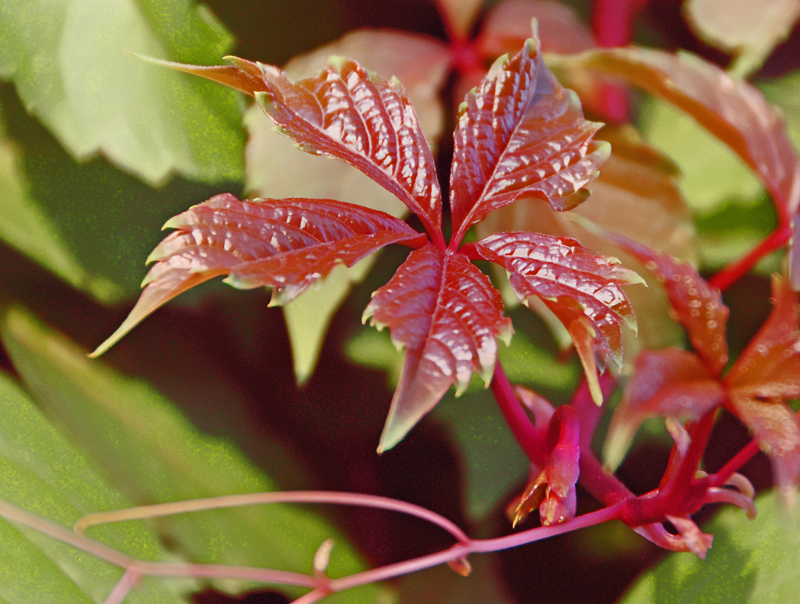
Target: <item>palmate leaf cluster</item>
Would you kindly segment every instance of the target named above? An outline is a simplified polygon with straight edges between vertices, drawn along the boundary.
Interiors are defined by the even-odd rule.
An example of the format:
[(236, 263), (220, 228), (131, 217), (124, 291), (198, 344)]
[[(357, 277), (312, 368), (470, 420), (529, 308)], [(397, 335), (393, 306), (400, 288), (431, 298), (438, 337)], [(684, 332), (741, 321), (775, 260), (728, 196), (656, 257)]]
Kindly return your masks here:
[[(656, 415), (693, 416), (733, 392), (725, 406), (762, 439), (786, 499), (798, 480), (797, 447), (786, 427), (796, 425), (796, 301), (785, 280), (774, 282), (775, 310), (767, 305), (769, 273), (782, 268), (775, 256), (755, 268), (765, 303), (752, 311), (751, 335), (771, 311), (770, 320), (749, 344), (738, 332), (716, 292), (673, 295), (670, 275), (700, 279), (693, 267), (716, 268), (741, 256), (797, 208), (795, 155), (781, 120), (756, 89), (692, 58), (642, 50), (598, 51), (548, 62), (561, 81), (578, 91), (586, 113), (596, 110), (593, 74), (618, 75), (687, 113), (676, 114), (649, 100), (640, 111), (644, 136), (671, 155), (669, 161), (628, 126), (603, 128), (583, 118), (579, 101), (550, 75), (538, 51), (499, 64), (458, 113), (448, 209), (433, 166), (445, 116), (456, 112), (438, 98), (451, 64), (451, 49), (438, 39), (400, 32), (360, 30), (277, 69), (251, 69), (258, 101), (244, 116), (242, 98), (225, 87), (154, 66), (124, 52), (192, 64), (216, 64), (232, 47), (232, 37), (212, 14), (187, 0), (152, 3), (72, 1), (42, 20), (37, 2), (6, 2), (0, 9), (0, 95), (5, 126), (0, 139), (2, 278), (3, 403), (11, 408), (2, 424), (3, 498), (68, 526), (84, 512), (149, 502), (318, 484), (323, 474), (306, 442), (356, 442), (372, 453), (391, 394), (359, 391), (373, 410), (340, 419), (325, 391), (346, 399), (350, 386), (320, 388), (312, 371), (321, 352), (323, 376), (347, 334), (380, 353), (368, 360), (379, 366), (400, 362), (387, 337), (355, 328), (363, 308), (406, 350), (399, 386), (387, 449), (444, 396), (415, 437), (395, 453), (411, 450), (428, 423), (442, 425), (461, 460), (461, 506), (471, 522), (483, 523), (518, 493), (528, 468), (484, 390), (474, 390), (456, 402), (447, 389), (469, 389), (473, 372), (488, 379), (497, 357), (512, 378), (564, 401), (584, 371), (579, 362), (560, 362), (556, 346), (573, 341), (589, 376), (611, 359), (634, 370), (606, 443), (610, 461), (623, 456), (638, 421)], [(101, 535), (120, 550), (156, 559), (176, 557), (303, 570), (322, 539), (335, 537), (334, 575), (365, 567), (349, 540), (319, 515), (265, 509), (198, 518), (178, 518)], [(338, 154), (313, 133), (297, 140), (308, 155), (271, 131), (264, 109), (289, 133), (299, 136), (285, 107), (298, 107), (297, 82), (325, 69), (331, 54), (354, 58), (369, 71), (342, 60), (327, 71), (375, 88), (390, 118), (409, 125), (393, 154), (352, 152), (339, 163), (312, 156)], [(4, 522), (2, 599), (24, 602), (35, 597), (30, 585), (50, 585), (55, 602), (101, 601), (120, 571), (89, 562), (67, 549)], [(123, 320), (122, 310), (102, 309), (93, 302), (132, 304), (144, 259), (154, 249), (144, 299), (150, 312), (181, 291), (220, 275), (238, 287), (271, 287), (273, 302), (283, 304), (297, 373), (314, 394), (297, 395), (289, 385), (254, 390), (249, 372), (268, 382), (273, 369), (248, 366), (232, 348), (264, 354), (260, 337), (287, 354), (280, 325), (254, 335), (269, 298), (255, 292), (242, 299), (208, 283), (150, 317), (102, 361), (83, 358)], [(578, 53), (594, 46), (585, 26), (561, 4), (507, 1), (487, 13), (475, 38), (482, 71), (503, 52), (515, 56), (530, 33), (530, 11), (536, 9), (544, 52)], [(787, 568), (774, 569), (759, 543), (748, 543), (745, 515), (727, 514), (707, 562), (740, 562), (754, 580), (741, 587), (770, 598), (770, 573), (797, 581)], [(294, 441), (253, 427), (251, 410), (280, 396), (308, 406)], [(630, 598), (653, 602), (662, 581), (694, 591), (716, 567), (685, 568), (678, 562), (648, 576)], [(549, 128), (571, 144), (558, 146), (566, 165), (505, 163), (496, 150), (535, 157), (531, 141)], [(407, 600), (431, 587), (423, 577), (338, 597), (345, 601)], [(796, 131), (795, 76), (758, 84)], [(130, 600), (183, 601), (198, 584), (149, 580)], [(360, 289), (379, 247), (412, 248), (403, 265)], [(499, 120), (483, 108), (509, 97), (508, 116), (536, 105), (536, 114), (562, 117), (519, 127), (519, 117)], [(505, 306), (496, 287), (508, 273), (508, 293), (550, 317), (555, 340), (533, 313)], [(475, 564), (487, 602), (507, 598), (495, 568)], [(468, 36), (481, 3), (454, 3), (455, 31)], [(772, 43), (749, 36), (738, 69), (749, 72)], [(464, 584), (450, 573), (435, 581), (444, 601), (463, 599)], [(733, 190), (723, 175), (736, 160), (759, 179)], [(377, 125), (342, 137), (386, 150)], [(472, 311), (464, 340), (448, 339), (466, 304)], [(461, 70), (454, 87), (459, 98), (483, 77)], [(611, 231), (689, 263), (643, 254)], [(695, 123), (685, 126), (688, 113), (727, 145), (719, 154)], [(675, 410), (663, 401), (676, 392), (695, 404)], [(692, 316), (695, 302), (714, 305), (713, 318)], [(466, 351), (442, 369), (441, 350)], [(354, 287), (360, 303), (335, 314)], [(510, 318), (516, 330), (509, 348), (495, 340), (509, 333)], [(533, 73), (534, 86), (502, 78)], [(582, 276), (581, 288), (548, 276)], [(619, 288), (635, 279), (631, 268), (651, 285)], [(474, 261), (486, 260), (500, 270), (483, 274)], [(781, 520), (767, 513), (765, 531), (775, 531)], [(173, 231), (160, 244), (158, 229), (166, 220)], [(240, 583), (215, 585), (234, 592), (254, 586)], [(239, 440), (259, 469), (228, 441)], [(505, 96), (511, 90), (531, 89), (533, 97)], [(676, 349), (684, 339), (681, 322), (694, 352)], [(220, 310), (233, 319), (206, 325)], [(467, 302), (441, 292), (472, 292)], [(401, 220), (411, 211), (422, 231)], [(335, 339), (322, 346), (332, 320)], [(636, 312), (640, 338), (630, 329)], [(689, 175), (679, 181), (674, 162)], [(691, 144), (677, 128), (690, 128)], [(323, 99), (330, 88), (310, 90)]]

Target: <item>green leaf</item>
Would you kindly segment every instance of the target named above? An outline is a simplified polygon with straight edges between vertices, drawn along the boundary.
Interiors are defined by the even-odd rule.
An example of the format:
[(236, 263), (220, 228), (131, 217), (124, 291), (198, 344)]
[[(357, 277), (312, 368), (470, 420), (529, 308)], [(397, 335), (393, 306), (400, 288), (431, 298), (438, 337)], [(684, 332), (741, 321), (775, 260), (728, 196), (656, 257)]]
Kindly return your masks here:
[(641, 578), (623, 600), (621, 604), (678, 604), (688, 602), (695, 604), (709, 604), (790, 602), (795, 601), (800, 587), (800, 552), (797, 529), (789, 527), (800, 519), (795, 508), (793, 520), (787, 519), (778, 506), (774, 493), (757, 498), (758, 518), (750, 522), (742, 510), (730, 508), (724, 510), (702, 530), (715, 534), (713, 545), (704, 561), (686, 553), (671, 554), (664, 562)]
[[(0, 374), (0, 498), (68, 528), (84, 514), (130, 506), (130, 501), (97, 475), (84, 456), (61, 435), (42, 415), (18, 383), (5, 373)], [(0, 519), (0, 601), (16, 604), (37, 604), (43, 602), (58, 604), (88, 604), (105, 600), (123, 573), (121, 569), (33, 530), (21, 527)], [(168, 556), (150, 531), (142, 523), (101, 526), (94, 537), (129, 555), (148, 560), (159, 560)], [(178, 593), (178, 587), (185, 591), (189, 584), (185, 581), (169, 583), (148, 577), (126, 602), (133, 603), (186, 602)]]
[[(246, 148), (245, 165), (248, 190), (261, 197), (303, 197), (341, 200), (384, 211), (398, 217), (404, 216), (408, 211), (397, 198), (350, 165), (297, 152), (290, 141), (274, 132), (272, 124), (255, 105), (245, 116), (249, 137)], [(325, 67), (331, 54), (353, 58), (369, 69), (387, 78), (395, 76), (402, 82), (417, 113), (421, 128), (433, 150), (441, 134), (443, 123), (443, 110), (438, 96), (449, 66), (449, 54), (446, 46), (439, 41), (421, 36), (387, 30), (357, 30), (333, 42), (292, 60), (284, 68), (292, 79), (308, 77)], [(312, 374), (331, 320), (355, 283), (362, 282), (377, 257), (373, 256), (350, 268), (337, 268), (313, 291), (301, 296), (283, 310), (291, 342), (295, 373), (299, 382), (305, 382)]]
[(684, 4), (684, 13), (689, 24), (704, 41), (733, 54), (734, 59), (731, 71), (743, 77), (753, 74), (766, 60), (776, 45), (783, 41), (791, 33), (793, 26), (800, 14), (800, 5), (794, 0), (766, 0), (756, 3), (749, 0), (690, 0)]
[[(233, 444), (199, 433), (168, 400), (143, 381), (127, 378), (102, 363), (86, 358), (86, 351), (41, 324), (23, 310), (8, 309), (0, 322), (0, 334), (17, 371), (48, 414), (63, 424), (73, 440), (80, 443), (91, 459), (138, 504), (175, 501), (220, 495), (275, 490), (275, 482), (255, 468)], [(161, 533), (180, 552), (195, 561), (247, 565), (310, 573), (313, 554), (324, 539), (333, 538), (337, 545), (329, 567), (332, 577), (363, 570), (363, 563), (346, 538), (309, 511), (278, 505), (239, 508), (167, 517), (155, 523)], [(369, 586), (334, 596), (334, 602), (375, 601), (379, 596), (389, 597), (381, 587)], [(237, 590), (253, 586), (225, 581), (220, 587)]]
[(122, 0), (110, 3), (104, 0), (5, 0), (0, 8), (0, 77), (13, 80), (26, 107), (43, 121), (75, 158), (86, 159), (100, 152), (116, 164), (151, 183), (163, 182), (172, 171), (202, 181), (236, 180), (242, 177), (243, 134), (236, 93), (147, 63), (126, 52), (193, 63), (216, 63), (232, 45), (232, 38), (208, 10), (189, 0)]
[(113, 303), (138, 294), (145, 271), (144, 260), (161, 238), (160, 227), (168, 217), (218, 192), (217, 188), (177, 179), (157, 190), (114, 168), (101, 157), (80, 165), (70, 158), (42, 126), (27, 116), (8, 86), (1, 86), (0, 101), (7, 120), (9, 139), (0, 143), (0, 238), (30, 257), (74, 287), (105, 303)]

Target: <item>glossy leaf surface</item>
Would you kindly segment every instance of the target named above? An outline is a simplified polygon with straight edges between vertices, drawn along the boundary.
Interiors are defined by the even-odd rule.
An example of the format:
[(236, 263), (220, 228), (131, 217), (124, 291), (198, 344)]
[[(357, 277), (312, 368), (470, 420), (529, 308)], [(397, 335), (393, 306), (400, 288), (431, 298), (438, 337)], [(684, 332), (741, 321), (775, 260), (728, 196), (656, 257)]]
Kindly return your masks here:
[[(573, 336), (590, 383), (596, 384), (596, 370), (591, 365), (596, 354), (601, 368), (609, 357), (620, 365), (622, 353), (622, 324), (634, 329), (636, 324), (633, 310), (620, 285), (640, 282), (638, 275), (620, 265), (616, 259), (604, 257), (587, 250), (577, 240), (528, 232), (495, 234), (467, 247), (483, 259), (495, 262), (507, 270), (511, 286), (521, 301), (525, 301), (531, 296), (537, 296), (556, 315)], [(597, 401), (599, 389), (595, 388), (592, 394)]]
[(607, 158), (610, 151), (607, 144), (592, 142), (592, 137), (601, 125), (584, 120), (579, 101), (574, 93), (561, 87), (543, 63), (540, 50), (533, 40), (529, 40), (514, 58), (503, 57), (496, 62), (478, 88), (468, 94), (459, 111), (451, 176), (451, 206), (455, 241), (459, 242), (468, 228), (481, 220), (491, 211), (509, 204), (524, 195), (545, 199), (557, 210), (570, 209), (585, 199), (588, 194), (582, 187), (597, 176), (597, 169)]
[(331, 62), (326, 70), (316, 76), (292, 83), (280, 69), (270, 66), (261, 65), (267, 92), (255, 94), (259, 104), (285, 134), (300, 144), (300, 148), (311, 153), (329, 155), (350, 163), (395, 195), (420, 217), (433, 238), (441, 238), (441, 197), (432, 154), (423, 134), (416, 115), (404, 90), (398, 80), (387, 81), (375, 74), (370, 74), (353, 60), (337, 58)]
[(405, 360), (399, 384), (394, 396), (379, 447), (379, 452), (391, 448), (428, 412), (433, 408), (453, 383), (459, 393), (465, 389), (476, 371), (487, 384), (491, 378), (497, 354), (497, 337), (507, 338), (511, 332), (510, 321), (503, 316), (500, 294), (485, 275), (460, 254), (449, 254), (431, 244), (412, 253), (387, 284), (376, 291), (363, 316), (379, 327), (388, 326), (395, 346), (405, 348)]
[(612, 239), (644, 263), (647, 268), (664, 284), (677, 319), (686, 329), (693, 346), (706, 365), (715, 376), (719, 375), (728, 362), (728, 348), (725, 332), (729, 310), (722, 301), (721, 293), (702, 278), (693, 266), (664, 254), (658, 253), (629, 239), (616, 235), (609, 235)]
[(288, 199), (280, 200), (240, 201), (230, 194), (221, 194), (169, 220), (165, 227), (178, 229), (162, 241), (151, 254), (149, 261), (157, 261), (144, 281), (145, 289), (130, 315), (120, 327), (94, 354), (101, 354), (151, 312), (182, 292), (204, 281), (220, 275), (228, 275), (226, 280), (235, 287), (250, 288), (265, 286), (273, 288), (272, 304), (285, 304), (327, 274), (338, 264), (350, 265), (389, 243), (424, 241), (424, 236), (410, 228), (405, 222), (378, 211), (329, 200)]
[[(246, 188), (250, 197), (305, 197), (343, 200), (402, 217), (409, 211), (394, 195), (345, 162), (332, 161), (295, 151), (291, 140), (276, 133), (272, 123), (257, 105), (246, 112), (245, 121), (249, 136), (245, 151)], [(399, 31), (362, 29), (354, 31), (307, 54), (293, 58), (283, 69), (292, 80), (307, 77), (325, 68), (331, 55), (348, 56), (373, 72), (399, 78), (405, 87), (416, 111), (423, 132), (434, 149), (442, 132), (444, 111), (438, 94), (449, 69), (450, 53), (444, 43), (428, 37)], [(312, 374), (331, 320), (355, 284), (365, 277), (377, 256), (372, 255), (350, 269), (337, 268), (312, 292), (307, 292), (282, 309), (291, 343), (294, 369), (299, 382), (305, 382)]]

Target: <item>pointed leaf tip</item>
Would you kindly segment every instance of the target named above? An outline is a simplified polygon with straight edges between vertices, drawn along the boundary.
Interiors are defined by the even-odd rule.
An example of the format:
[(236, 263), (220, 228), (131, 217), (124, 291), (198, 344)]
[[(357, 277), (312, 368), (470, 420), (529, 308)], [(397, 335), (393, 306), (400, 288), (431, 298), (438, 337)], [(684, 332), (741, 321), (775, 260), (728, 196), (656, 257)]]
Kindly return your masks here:
[(339, 264), (352, 265), (373, 252), (389, 244), (420, 242), (424, 237), (401, 220), (379, 211), (331, 200), (293, 198), (278, 200), (241, 201), (229, 193), (214, 197), (171, 219), (168, 224), (177, 228), (158, 245), (151, 255), (156, 261), (145, 279), (145, 287), (133, 310), (116, 332), (94, 352), (94, 356), (102, 354), (148, 315), (180, 293), (214, 277), (226, 275), (226, 282), (238, 288), (272, 287), (274, 304), (286, 304), (328, 274)]
[(510, 330), (510, 321), (504, 317), (502, 299), (487, 277), (461, 254), (450, 254), (430, 244), (413, 252), (388, 283), (376, 292), (365, 313), (371, 320), (390, 326), (393, 342), (405, 347), (404, 365), (399, 385), (394, 395), (380, 442), (379, 453), (396, 445), (415, 424), (435, 406), (452, 384), (460, 391), (468, 385), (474, 372), (485, 377), (491, 375), (497, 355), (497, 337)]

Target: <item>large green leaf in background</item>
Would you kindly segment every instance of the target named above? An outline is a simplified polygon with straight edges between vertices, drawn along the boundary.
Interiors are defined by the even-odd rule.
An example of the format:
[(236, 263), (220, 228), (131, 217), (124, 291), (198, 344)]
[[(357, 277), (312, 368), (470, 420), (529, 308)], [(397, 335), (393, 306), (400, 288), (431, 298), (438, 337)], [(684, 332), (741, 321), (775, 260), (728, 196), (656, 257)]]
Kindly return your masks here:
[(236, 92), (146, 63), (125, 51), (171, 60), (207, 64), (217, 63), (232, 45), (232, 38), (208, 10), (189, 0), (4, 0), (0, 5), (0, 77), (13, 80), (26, 107), (46, 124), (73, 156), (84, 159), (101, 152), (122, 168), (152, 183), (162, 182), (172, 171), (202, 181), (241, 180), (243, 134)]
[[(46, 327), (25, 311), (14, 308), (7, 310), (0, 321), (0, 334), (18, 373), (46, 413), (58, 423), (112, 482), (138, 503), (154, 503), (231, 494), (275, 490), (275, 483), (251, 464), (232, 444), (201, 434), (167, 400), (146, 383), (123, 376), (101, 362), (88, 359), (85, 351)], [(324, 539), (333, 538), (336, 543), (329, 570), (334, 577), (364, 569), (359, 556), (335, 528), (307, 510), (277, 505), (239, 508), (174, 516), (158, 520), (157, 528), (179, 552), (196, 561), (246, 565), (309, 572), (314, 552)], [(332, 602), (371, 602), (391, 596), (380, 586), (370, 585), (331, 597)], [(222, 582), (221, 587), (238, 590), (252, 585)]]
[(800, 534), (797, 528), (798, 516), (796, 508), (791, 519), (787, 517), (785, 511), (781, 509), (772, 493), (757, 498), (758, 517), (750, 522), (743, 511), (736, 508), (725, 509), (702, 530), (714, 534), (714, 543), (704, 561), (688, 553), (672, 554), (655, 569), (644, 575), (621, 604), (764, 604), (795, 602), (800, 591)]
[[(85, 513), (130, 506), (130, 501), (97, 475), (82, 454), (70, 444), (40, 413), (17, 382), (5, 373), (0, 374), (0, 498), (68, 528)], [(104, 600), (122, 575), (121, 569), (30, 529), (19, 527), (0, 519), (0, 602), (12, 604), (89, 604)], [(164, 559), (167, 555), (151, 532), (142, 523), (102, 526), (93, 536), (129, 555), (148, 560)], [(129, 603), (176, 603), (187, 601), (178, 594), (190, 587), (186, 580), (167, 582), (148, 578), (129, 598)]]

